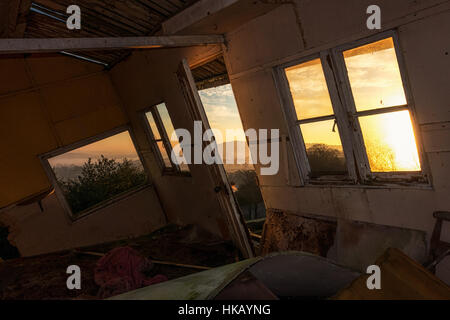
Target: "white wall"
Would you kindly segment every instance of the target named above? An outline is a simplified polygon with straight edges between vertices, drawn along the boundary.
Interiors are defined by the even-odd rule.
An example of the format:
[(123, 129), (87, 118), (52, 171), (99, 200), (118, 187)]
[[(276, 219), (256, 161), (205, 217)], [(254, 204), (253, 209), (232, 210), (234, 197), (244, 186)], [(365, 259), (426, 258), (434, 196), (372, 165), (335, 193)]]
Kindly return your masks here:
[(165, 217), (153, 187), (149, 186), (125, 198), (111, 204), (75, 221), (70, 220), (68, 214), (61, 205), (57, 197), (53, 194), (43, 200), (42, 204), (44, 211), (40, 211), (39, 205), (36, 203), (25, 206), (17, 206), (1, 214), (0, 221), (8, 225), (10, 233), (9, 238), (11, 243), (18, 248), (22, 256), (30, 256), (50, 252), (108, 242), (126, 238), (130, 238), (150, 233), (166, 224)]
[[(266, 206), (299, 215), (306, 214), (327, 216), (342, 220), (354, 220), (380, 225), (411, 229), (411, 235), (407, 240), (393, 228), (388, 235), (392, 233), (392, 241), (386, 241), (378, 248), (365, 250), (364, 243), (354, 239), (353, 245), (345, 246), (339, 240), (339, 226), (337, 237), (338, 253), (351, 250), (366, 257), (359, 263), (368, 263), (376, 258), (384, 246), (397, 245), (396, 238), (402, 238), (400, 248), (413, 246), (420, 249), (413, 254), (416, 259), (424, 260), (426, 251), (426, 244), (416, 245), (424, 233), (428, 238), (434, 225), (433, 210), (450, 210), (450, 92), (447, 87), (450, 82), (450, 10), (449, 3), (434, 6), (441, 1), (378, 1), (382, 11), (382, 31), (396, 28), (399, 34), (400, 44), (410, 82), (427, 159), (431, 167), (432, 188), (424, 189), (405, 187), (388, 188), (322, 186), (294, 187), (286, 184), (289, 175), (291, 183), (297, 181), (298, 177), (291, 149), (282, 155), (279, 175), (259, 177)], [(366, 9), (371, 1), (332, 1), (319, 0), (315, 1), (293, 1), (249, 22), (226, 35), (228, 42), (225, 55), (233, 89), (245, 129), (250, 128), (280, 128), (281, 134), (288, 134), (279, 98), (272, 74), (272, 68), (282, 63), (375, 34), (366, 28)], [(341, 263), (354, 264), (347, 254), (341, 254)], [(444, 238), (450, 241), (450, 233), (446, 228)], [(283, 166), (287, 155), (289, 165), (287, 169)]]

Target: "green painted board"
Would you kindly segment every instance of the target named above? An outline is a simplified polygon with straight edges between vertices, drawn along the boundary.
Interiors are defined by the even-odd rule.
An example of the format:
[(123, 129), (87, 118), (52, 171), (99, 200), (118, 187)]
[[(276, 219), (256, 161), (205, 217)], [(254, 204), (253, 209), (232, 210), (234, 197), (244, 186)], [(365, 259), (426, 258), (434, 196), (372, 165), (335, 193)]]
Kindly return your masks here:
[(263, 258), (257, 257), (235, 263), (226, 265), (220, 267), (179, 278), (169, 281), (145, 287), (119, 295), (109, 298), (109, 300), (203, 300), (212, 298), (229, 283), (238, 276), (245, 270)]

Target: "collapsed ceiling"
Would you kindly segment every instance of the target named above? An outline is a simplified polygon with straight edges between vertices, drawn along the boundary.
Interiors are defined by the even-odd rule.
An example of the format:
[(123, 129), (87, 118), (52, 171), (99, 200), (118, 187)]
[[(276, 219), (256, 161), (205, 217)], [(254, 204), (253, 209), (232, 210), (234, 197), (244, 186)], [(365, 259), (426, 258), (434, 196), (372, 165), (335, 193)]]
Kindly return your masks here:
[[(161, 23), (193, 4), (198, 0), (110, 0), (106, 1), (92, 0), (14, 0), (0, 5), (0, 38), (56, 38), (79, 37), (115, 37), (138, 36), (149, 36), (157, 34), (161, 28)], [(76, 53), (78, 58), (85, 58), (104, 65), (112, 66), (120, 61), (129, 54), (131, 50), (116, 50), (112, 51), (101, 51)], [(78, 30), (67, 30), (66, 21), (69, 16), (66, 11), (70, 5), (78, 5), (82, 13), (82, 28)]]

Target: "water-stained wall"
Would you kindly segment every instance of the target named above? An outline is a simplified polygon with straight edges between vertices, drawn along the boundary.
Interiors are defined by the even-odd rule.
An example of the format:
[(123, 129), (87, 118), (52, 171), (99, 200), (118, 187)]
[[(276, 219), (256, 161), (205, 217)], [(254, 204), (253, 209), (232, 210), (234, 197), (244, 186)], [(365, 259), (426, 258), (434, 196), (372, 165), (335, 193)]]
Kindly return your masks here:
[[(381, 1), (377, 3), (381, 8), (382, 30), (368, 30), (366, 26), (366, 9), (372, 3), (368, 1), (322, 1), (289, 1), (269, 13), (255, 19), (228, 33), (225, 59), (244, 128), (280, 128), (280, 135), (289, 135), (272, 69), (281, 64), (372, 35), (378, 32), (394, 29), (398, 31), (400, 45), (415, 105), (415, 111), (425, 151), (426, 160), (430, 167), (432, 183), (430, 187), (400, 186), (387, 187), (351, 186), (299, 186), (299, 177), (291, 146), (288, 142), (286, 150), (281, 149), (280, 170), (276, 176), (259, 176), (262, 191), (266, 207), (287, 215), (298, 216), (298, 226), (304, 223), (302, 216), (317, 216), (319, 226), (323, 223), (320, 216), (333, 219), (337, 224), (335, 240), (330, 252), (339, 262), (361, 268), (371, 263), (389, 246), (397, 246), (423, 263), (427, 252), (427, 242), (434, 225), (433, 210), (450, 210), (450, 129), (450, 113), (448, 84), (450, 80), (450, 41), (450, 8), (448, 2), (434, 1)], [(443, 232), (443, 239), (450, 240), (450, 233), (447, 228)], [(352, 257), (352, 253), (360, 256), (358, 262)], [(370, 227), (361, 227), (359, 223), (368, 223)]]

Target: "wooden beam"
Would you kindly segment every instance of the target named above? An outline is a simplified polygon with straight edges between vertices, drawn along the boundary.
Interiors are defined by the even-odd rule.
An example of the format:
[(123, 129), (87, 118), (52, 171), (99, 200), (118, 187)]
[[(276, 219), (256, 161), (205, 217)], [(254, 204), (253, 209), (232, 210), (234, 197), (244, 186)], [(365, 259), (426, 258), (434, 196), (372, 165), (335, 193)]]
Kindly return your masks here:
[(191, 6), (185, 9), (176, 15), (162, 23), (163, 34), (174, 34), (198, 22), (203, 19), (224, 9), (238, 2), (240, 0), (218, 0), (214, 1), (206, 0), (199, 0)]
[(54, 38), (38, 39), (34, 38), (16, 39), (0, 39), (0, 54), (31, 53), (69, 51), (87, 51), (102, 50), (129, 49), (144, 49), (168, 47), (183, 47), (224, 43), (224, 39), (223, 35), (190, 35), (188, 36), (152, 36), (130, 37), (83, 38)]

